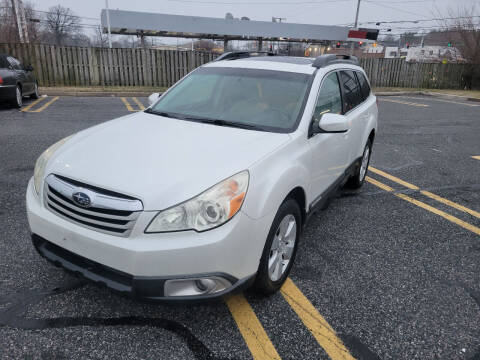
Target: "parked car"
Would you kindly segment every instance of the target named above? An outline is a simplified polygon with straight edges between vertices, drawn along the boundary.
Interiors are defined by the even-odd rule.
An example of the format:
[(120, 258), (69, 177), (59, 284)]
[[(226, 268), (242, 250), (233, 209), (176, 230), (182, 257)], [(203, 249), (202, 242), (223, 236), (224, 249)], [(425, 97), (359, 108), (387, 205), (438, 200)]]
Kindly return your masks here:
[(22, 105), (22, 97), (29, 96), (34, 99), (39, 98), (38, 84), (33, 73), (33, 68), (31, 65), (23, 66), (19, 60), (8, 54), (0, 54), (0, 101), (7, 101), (15, 107), (20, 108)]
[(357, 189), (364, 183), (377, 127), (377, 104), (365, 74), (355, 57), (320, 56), (316, 59), (283, 57), (255, 57), (238, 59), (233, 55), (197, 68), (159, 97), (157, 93), (149, 97), (155, 101), (146, 110), (98, 125), (61, 140), (45, 151), (38, 159), (27, 190), (27, 210), (33, 243), (40, 254), (55, 264), (113, 289), (146, 299), (192, 299), (216, 297), (252, 285), (260, 293), (269, 294), (278, 290), (288, 275), (294, 261), (302, 230), (309, 216), (324, 205), (335, 191), (344, 184)]

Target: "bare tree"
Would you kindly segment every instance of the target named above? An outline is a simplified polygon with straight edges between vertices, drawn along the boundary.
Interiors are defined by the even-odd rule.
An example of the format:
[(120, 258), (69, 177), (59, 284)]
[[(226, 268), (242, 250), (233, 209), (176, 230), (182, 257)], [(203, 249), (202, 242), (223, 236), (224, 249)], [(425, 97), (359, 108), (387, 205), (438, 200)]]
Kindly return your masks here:
[(103, 27), (99, 26), (95, 28), (95, 32), (94, 36), (93, 45), (97, 47), (107, 47), (108, 43), (108, 38), (107, 34), (104, 33), (102, 28)]
[(455, 10), (450, 8), (444, 20), (440, 21), (441, 25), (445, 30), (445, 34), (449, 44), (459, 50), (463, 58), (467, 61), (467, 65), (462, 76), (465, 89), (472, 89), (472, 84), (477, 82), (476, 87), (480, 81), (480, 73), (479, 69), (480, 59), (480, 28), (478, 24), (478, 19), (480, 16), (480, 10), (473, 5), (470, 7), (459, 7)]
[(45, 24), (46, 29), (53, 37), (55, 44), (59, 45), (63, 45), (68, 38), (72, 37), (78, 33), (80, 28), (79, 25), (79, 17), (75, 16), (71, 9), (60, 6), (62, 5), (58, 5), (53, 7), (50, 7), (46, 17)]
[(0, 0), (0, 42), (6, 42), (11, 43), (19, 41), (18, 32), (10, 0)]

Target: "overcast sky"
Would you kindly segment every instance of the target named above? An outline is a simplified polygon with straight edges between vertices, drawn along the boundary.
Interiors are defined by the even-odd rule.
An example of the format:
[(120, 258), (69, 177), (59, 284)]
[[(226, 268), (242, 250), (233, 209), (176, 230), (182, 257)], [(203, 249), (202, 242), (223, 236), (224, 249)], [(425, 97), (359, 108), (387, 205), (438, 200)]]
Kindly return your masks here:
[[(286, 18), (286, 22), (327, 25), (352, 23), (354, 19), (357, 0), (134, 0), (109, 0), (109, 8), (115, 9), (184, 15), (207, 16), (224, 18), (226, 12), (230, 12), (236, 17), (246, 16), (253, 20), (271, 21), (272, 16)], [(477, 4), (477, 10), (480, 9), (480, 0), (361, 0), (359, 22), (427, 19), (435, 17), (438, 13), (447, 14), (447, 9)], [(47, 11), (49, 7), (59, 4), (72, 9), (76, 15), (87, 17), (99, 18), (101, 9), (105, 7), (105, 0), (33, 0), (36, 9)], [(410, 24), (395, 25), (399, 27), (426, 26), (438, 25), (436, 23), (428, 23)], [(83, 23), (96, 24), (95, 20), (82, 19)], [(382, 25), (382, 29), (393, 25)]]

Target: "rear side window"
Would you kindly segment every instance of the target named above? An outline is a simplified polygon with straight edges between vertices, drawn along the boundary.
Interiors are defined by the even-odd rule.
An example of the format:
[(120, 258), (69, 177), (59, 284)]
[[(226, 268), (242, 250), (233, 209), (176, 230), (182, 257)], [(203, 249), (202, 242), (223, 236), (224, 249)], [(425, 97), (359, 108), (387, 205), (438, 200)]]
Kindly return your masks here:
[(323, 114), (330, 112), (338, 114), (342, 114), (342, 104), (340, 88), (338, 79), (337, 74), (334, 72), (326, 76), (323, 81), (322, 86), (318, 95), (317, 101), (314, 114), (314, 119), (320, 119)]
[(364, 99), (367, 99), (370, 95), (371, 90), (367, 80), (364, 74), (360, 72), (356, 72), (356, 73)]
[(12, 57), (7, 57), (7, 59), (14, 69), (18, 70), (22, 70), (22, 67), (20, 62), (16, 59)]
[(345, 113), (353, 109), (363, 101), (363, 95), (355, 75), (353, 71), (348, 70), (344, 70), (339, 72), (341, 84), (343, 90), (344, 100), (343, 98), (344, 111)]

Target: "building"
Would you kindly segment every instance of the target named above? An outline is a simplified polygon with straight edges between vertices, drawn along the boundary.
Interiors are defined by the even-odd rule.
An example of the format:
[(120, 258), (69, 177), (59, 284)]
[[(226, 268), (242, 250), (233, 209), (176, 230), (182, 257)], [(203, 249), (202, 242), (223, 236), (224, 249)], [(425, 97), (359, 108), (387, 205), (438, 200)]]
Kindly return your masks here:
[(455, 47), (441, 46), (425, 46), (423, 47), (420, 46), (416, 47), (410, 47), (407, 54), (406, 61), (409, 62), (417, 62), (436, 63), (440, 62), (447, 63), (455, 63), (464, 61), (459, 50)]

